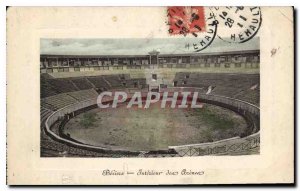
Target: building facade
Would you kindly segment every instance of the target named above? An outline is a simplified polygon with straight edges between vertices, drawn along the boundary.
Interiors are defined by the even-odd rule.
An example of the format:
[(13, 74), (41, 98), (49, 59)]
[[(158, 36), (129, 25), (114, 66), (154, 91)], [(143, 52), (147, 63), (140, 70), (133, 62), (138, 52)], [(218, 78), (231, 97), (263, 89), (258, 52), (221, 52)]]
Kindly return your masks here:
[(152, 67), (161, 68), (221, 68), (259, 68), (260, 62), (260, 50), (249, 50), (247, 51), (238, 51), (226, 52), (210, 53), (178, 54), (160, 54), (156, 51), (149, 52), (149, 55), (52, 55), (40, 54), (40, 69), (41, 73), (63, 72), (86, 71), (109, 70), (143, 69)]

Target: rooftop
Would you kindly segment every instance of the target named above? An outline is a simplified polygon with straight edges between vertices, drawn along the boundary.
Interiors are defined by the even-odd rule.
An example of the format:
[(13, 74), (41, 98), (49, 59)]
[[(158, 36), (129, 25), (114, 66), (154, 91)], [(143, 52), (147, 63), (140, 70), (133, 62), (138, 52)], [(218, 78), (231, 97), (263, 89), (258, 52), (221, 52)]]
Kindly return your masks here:
[[(140, 39), (41, 39), (40, 44), (40, 53), (48, 55), (67, 55), (90, 56), (97, 55), (124, 56), (139, 55), (144, 56), (150, 53), (156, 54), (158, 51), (160, 55), (169, 55), (192, 54), (198, 54), (194, 52), (193, 48), (193, 44), (197, 43), (202, 40), (198, 38), (187, 38), (183, 37), (181, 38), (156, 38), (146, 39), (148, 38)], [(229, 43), (222, 40), (216, 37), (210, 46), (198, 53), (200, 54), (205, 53), (211, 53), (209, 54), (224, 52), (243, 51), (256, 50), (260, 49), (259, 42), (259, 38), (254, 38), (244, 43)]]

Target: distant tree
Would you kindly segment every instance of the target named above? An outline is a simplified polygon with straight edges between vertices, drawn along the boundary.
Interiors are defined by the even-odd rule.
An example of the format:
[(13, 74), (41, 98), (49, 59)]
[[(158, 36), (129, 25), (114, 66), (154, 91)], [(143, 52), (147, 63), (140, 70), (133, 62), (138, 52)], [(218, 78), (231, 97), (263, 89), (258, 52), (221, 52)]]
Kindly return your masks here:
[(96, 114), (94, 113), (84, 113), (82, 118), (80, 122), (80, 126), (81, 125), (86, 128), (93, 126), (93, 125), (96, 120)]

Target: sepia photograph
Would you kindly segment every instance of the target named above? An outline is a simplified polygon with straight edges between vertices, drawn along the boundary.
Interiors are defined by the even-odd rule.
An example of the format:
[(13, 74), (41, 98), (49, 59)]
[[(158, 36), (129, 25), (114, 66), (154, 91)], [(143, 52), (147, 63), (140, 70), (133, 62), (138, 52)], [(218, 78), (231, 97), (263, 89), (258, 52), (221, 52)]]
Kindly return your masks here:
[[(40, 69), (41, 121), (41, 157), (174, 157), (216, 155), (240, 155), (259, 154), (260, 142), (260, 112), (259, 105), (260, 85), (259, 64), (260, 59), (259, 38), (255, 38), (248, 42), (234, 47), (220, 39), (216, 39), (207, 51), (190, 53), (188, 45), (193, 43), (195, 39), (162, 39), (41, 39)], [(106, 107), (99, 107), (99, 102), (104, 102)]]

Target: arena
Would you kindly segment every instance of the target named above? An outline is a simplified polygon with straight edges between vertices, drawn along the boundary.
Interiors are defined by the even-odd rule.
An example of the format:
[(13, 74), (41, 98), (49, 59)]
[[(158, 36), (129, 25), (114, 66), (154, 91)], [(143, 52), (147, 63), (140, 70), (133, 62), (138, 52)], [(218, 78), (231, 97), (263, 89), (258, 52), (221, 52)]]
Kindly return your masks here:
[[(232, 155), (259, 154), (260, 143), (259, 128), (260, 115), (259, 102), (260, 89), (259, 64), (259, 50), (250, 50), (246, 51), (236, 51), (194, 54), (161, 54), (157, 51), (152, 51), (144, 55), (88, 55), (40, 55), (41, 90), (41, 157), (173, 157), (215, 155)], [(201, 108), (171, 108), (170, 103), (162, 110), (160, 99), (149, 108), (134, 106), (128, 109), (126, 106), (135, 92), (142, 92), (144, 106), (148, 92), (167, 93), (169, 98), (176, 93), (191, 92), (190, 102), (193, 94), (197, 93), (197, 101)], [(129, 96), (115, 108), (98, 108), (97, 101), (99, 94), (108, 91), (115, 92), (120, 91), (125, 92)], [(106, 103), (113, 103), (114, 97), (106, 97)], [(178, 106), (183, 97), (179, 97)]]

